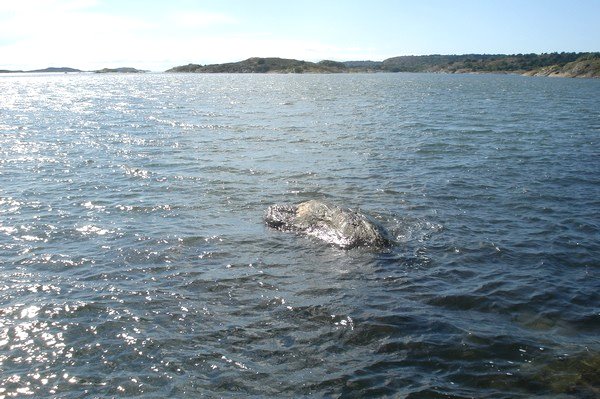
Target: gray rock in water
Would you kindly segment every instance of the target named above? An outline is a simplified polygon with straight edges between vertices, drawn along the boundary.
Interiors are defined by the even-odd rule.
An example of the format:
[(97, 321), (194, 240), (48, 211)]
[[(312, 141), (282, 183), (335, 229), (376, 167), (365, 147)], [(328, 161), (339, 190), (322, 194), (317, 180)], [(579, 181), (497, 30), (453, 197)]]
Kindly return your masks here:
[(291, 231), (305, 234), (316, 237), (324, 241), (346, 249), (357, 247), (367, 247), (382, 248), (391, 244), (384, 229), (375, 222), (365, 215), (355, 211), (315, 200), (311, 200), (297, 205), (273, 205), (268, 208), (265, 217), (266, 225), (284, 231)]

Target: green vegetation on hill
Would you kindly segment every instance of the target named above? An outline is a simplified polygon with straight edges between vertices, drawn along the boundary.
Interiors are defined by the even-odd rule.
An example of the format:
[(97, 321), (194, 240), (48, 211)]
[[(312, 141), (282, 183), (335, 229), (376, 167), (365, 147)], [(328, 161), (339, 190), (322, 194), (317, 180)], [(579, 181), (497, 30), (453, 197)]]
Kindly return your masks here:
[(505, 55), (475, 54), (459, 55), (404, 56), (391, 58), (383, 61), (381, 68), (386, 71), (397, 72), (434, 72), (457, 73), (525, 73), (532, 74), (543, 68), (561, 69), (570, 63), (577, 62), (587, 59), (596, 59), (600, 58), (600, 53), (566, 53), (527, 54)]
[(368, 60), (366, 61), (346, 61), (342, 63), (348, 68), (355, 69), (361, 69), (374, 71), (381, 70), (382, 61), (374, 61)]
[(83, 71), (78, 69), (67, 67), (48, 67), (48, 68), (33, 70), (24, 71), (22, 70), (0, 70), (0, 73), (48, 73), (46, 72), (53, 73), (58, 73), (77, 72), (81, 72)]
[(122, 67), (118, 68), (105, 68), (98, 70), (93, 71), (96, 73), (143, 73), (147, 71), (136, 69), (137, 68), (125, 67)]
[(319, 63), (315, 63), (293, 59), (275, 58), (264, 58), (254, 57), (243, 61), (230, 63), (206, 65), (190, 64), (169, 69), (165, 72), (184, 72), (207, 73), (327, 73), (344, 72), (346, 68), (343, 63), (332, 61), (323, 61)]
[(60, 73), (75, 72), (82, 72), (81, 70), (73, 68), (67, 67), (50, 67), (48, 68), (30, 71), (27, 72), (56, 72)]
[(239, 62), (207, 65), (191, 64), (171, 68), (166, 72), (223, 73), (338, 73), (361, 72), (424, 72), (447, 73), (511, 73), (535, 76), (594, 77), (600, 77), (600, 53), (566, 53), (525, 54), (506, 55), (498, 54), (435, 55), (417, 56), (402, 56), (390, 58), (381, 62), (375, 61), (353, 61), (341, 62), (326, 60), (316, 63), (292, 59), (274, 58), (261, 58), (255, 57)]
[(525, 75), (534, 76), (546, 76), (569, 77), (582, 77), (587, 78), (600, 77), (600, 53), (594, 53), (589, 55), (580, 57), (576, 60), (568, 63), (562, 66), (555, 65), (544, 67), (525, 73)]
[[(600, 78), (600, 52), (576, 53), (554, 53), (510, 55), (494, 54), (435, 55), (413, 56), (401, 56), (389, 58), (383, 61), (347, 61), (343, 62), (324, 60), (317, 63), (299, 60), (273, 57), (267, 58), (254, 57), (238, 62), (206, 65), (190, 64), (171, 68), (165, 72), (212, 73), (345, 73), (368, 72), (415, 72), (438, 73), (508, 73), (532, 76), (571, 77)], [(21, 70), (0, 70), (0, 73), (53, 72), (84, 72), (78, 69), (63, 67), (49, 67), (49, 68), (25, 71)], [(142, 73), (146, 71), (128, 67), (104, 68), (92, 72), (99, 73)]]

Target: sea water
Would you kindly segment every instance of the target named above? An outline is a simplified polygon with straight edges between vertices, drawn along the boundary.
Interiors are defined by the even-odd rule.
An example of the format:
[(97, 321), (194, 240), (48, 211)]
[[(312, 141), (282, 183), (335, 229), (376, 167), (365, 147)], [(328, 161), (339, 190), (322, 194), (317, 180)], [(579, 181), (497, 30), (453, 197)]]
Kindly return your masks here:
[[(600, 80), (535, 78), (501, 75), (372, 74), (309, 75), (212, 75), (184, 74), (100, 75), (90, 74), (0, 75), (0, 398), (21, 397), (175, 397), (399, 397), (414, 398), (597, 397), (600, 386)], [(386, 228), (395, 241), (391, 248), (341, 250), (312, 238), (268, 229), (262, 220), (267, 206), (276, 203), (298, 203), (312, 198), (363, 211)]]

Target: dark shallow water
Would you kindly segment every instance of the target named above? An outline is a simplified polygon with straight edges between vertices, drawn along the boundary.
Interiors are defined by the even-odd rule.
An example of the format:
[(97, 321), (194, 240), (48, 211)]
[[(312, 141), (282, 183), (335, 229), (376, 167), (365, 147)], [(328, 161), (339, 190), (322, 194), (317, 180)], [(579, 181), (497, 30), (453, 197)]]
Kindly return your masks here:
[[(600, 81), (496, 76), (407, 74), (347, 75), (188, 75), (153, 74), (133, 76), (103, 75), (0, 75), (0, 398), (19, 396), (70, 398), (97, 397), (289, 397), (526, 398), (533, 397), (592, 398), (600, 395)], [(362, 209), (388, 229), (398, 243), (387, 251), (339, 250), (312, 239), (270, 230), (261, 221), (267, 205), (280, 202), (299, 202), (315, 198)]]

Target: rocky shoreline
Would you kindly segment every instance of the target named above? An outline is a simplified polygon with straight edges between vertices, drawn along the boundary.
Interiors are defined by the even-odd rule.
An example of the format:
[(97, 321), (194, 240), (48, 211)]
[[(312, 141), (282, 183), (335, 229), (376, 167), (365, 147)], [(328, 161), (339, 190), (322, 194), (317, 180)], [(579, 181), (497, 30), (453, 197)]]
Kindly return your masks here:
[(437, 73), (478, 73), (519, 74), (529, 76), (571, 77), (594, 78), (600, 77), (600, 53), (550, 53), (552, 54), (482, 55), (471, 54), (463, 55), (403, 56), (390, 58), (383, 61), (351, 61), (341, 62), (326, 60), (315, 63), (301, 60), (271, 57), (267, 58), (254, 57), (237, 62), (203, 65), (193, 63), (168, 69), (167, 73), (334, 73), (379, 72), (414, 72)]

